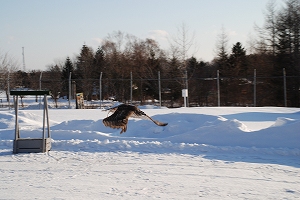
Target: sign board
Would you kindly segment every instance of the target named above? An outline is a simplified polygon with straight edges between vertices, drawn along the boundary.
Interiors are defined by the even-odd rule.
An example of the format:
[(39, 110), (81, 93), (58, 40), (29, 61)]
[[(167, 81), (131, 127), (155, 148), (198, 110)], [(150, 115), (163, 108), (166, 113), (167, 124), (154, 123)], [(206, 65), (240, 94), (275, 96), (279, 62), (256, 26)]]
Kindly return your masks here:
[(182, 89), (182, 97), (188, 97), (188, 89)]
[(83, 93), (77, 93), (76, 96), (76, 109), (83, 109), (84, 107), (84, 100)]

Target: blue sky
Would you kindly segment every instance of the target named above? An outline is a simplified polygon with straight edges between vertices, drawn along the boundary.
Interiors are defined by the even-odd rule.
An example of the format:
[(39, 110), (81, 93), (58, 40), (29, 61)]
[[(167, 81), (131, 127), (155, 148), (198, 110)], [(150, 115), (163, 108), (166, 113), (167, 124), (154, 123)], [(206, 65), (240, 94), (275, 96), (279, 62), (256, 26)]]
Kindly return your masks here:
[[(65, 60), (67, 56), (75, 58), (84, 43), (96, 50), (102, 39), (116, 31), (131, 34), (141, 39), (149, 38), (156, 39), (163, 49), (169, 49), (168, 39), (177, 35), (177, 29), (184, 23), (188, 28), (190, 36), (194, 34), (196, 47), (191, 50), (190, 55), (194, 55), (198, 60), (211, 61), (215, 56), (216, 42), (223, 26), (229, 37), (229, 48), (238, 41), (247, 48), (247, 43), (250, 35), (255, 35), (254, 24), (262, 26), (264, 21), (264, 11), (269, 0), (154, 0), (50, 0), (0, 0), (0, 23), (1, 27), (0, 36), (0, 53), (7, 53), (19, 61), (20, 70), (22, 68), (22, 46), (25, 50), (25, 56), (26, 70), (46, 70), (46, 66)], [(281, 1), (277, 0), (278, 8)]]

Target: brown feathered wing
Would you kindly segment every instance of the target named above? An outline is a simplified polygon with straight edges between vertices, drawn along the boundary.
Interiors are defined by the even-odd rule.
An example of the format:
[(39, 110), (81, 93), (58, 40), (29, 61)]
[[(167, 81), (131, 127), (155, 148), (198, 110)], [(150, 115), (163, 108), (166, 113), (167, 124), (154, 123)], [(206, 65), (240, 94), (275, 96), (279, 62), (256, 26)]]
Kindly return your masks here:
[(135, 106), (123, 104), (119, 105), (119, 106), (109, 109), (109, 112), (113, 112), (113, 114), (103, 120), (104, 125), (113, 128), (120, 128), (122, 129), (120, 133), (126, 132), (127, 128), (128, 120), (129, 117), (133, 117), (151, 120), (152, 121), (157, 125), (160, 126), (166, 126), (168, 123), (159, 122), (159, 121), (153, 119), (147, 115), (145, 113)]

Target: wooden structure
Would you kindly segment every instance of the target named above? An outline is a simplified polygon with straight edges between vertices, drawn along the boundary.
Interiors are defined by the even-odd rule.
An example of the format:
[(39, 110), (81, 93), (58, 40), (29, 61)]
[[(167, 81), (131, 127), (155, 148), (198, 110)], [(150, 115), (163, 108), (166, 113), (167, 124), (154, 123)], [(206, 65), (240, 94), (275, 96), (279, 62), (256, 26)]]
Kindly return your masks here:
[[(46, 152), (50, 150), (51, 148), (51, 141), (50, 132), (49, 121), (48, 110), (47, 99), (47, 95), (50, 95), (50, 91), (43, 91), (39, 90), (41, 91), (10, 91), (10, 95), (14, 96), (15, 119), (15, 137), (13, 145), (13, 153), (31, 153)], [(44, 97), (43, 119), (43, 129), (42, 138), (21, 138), (20, 135), (18, 117), (18, 97), (21, 96), (25, 96), (27, 95), (35, 95), (33, 96), (43, 95)], [(46, 135), (45, 128), (46, 124), (47, 122), (47, 138)]]

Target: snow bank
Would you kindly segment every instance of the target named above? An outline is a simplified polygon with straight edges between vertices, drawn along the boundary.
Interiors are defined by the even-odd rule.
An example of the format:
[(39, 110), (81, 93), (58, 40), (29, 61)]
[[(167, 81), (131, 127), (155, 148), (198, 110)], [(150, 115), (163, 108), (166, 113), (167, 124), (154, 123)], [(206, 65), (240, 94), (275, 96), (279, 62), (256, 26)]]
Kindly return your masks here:
[[(178, 151), (187, 152), (208, 151), (211, 146), (217, 147), (244, 148), (268, 148), (291, 149), (291, 153), (298, 155), (300, 147), (300, 136), (299, 132), (300, 124), (300, 115), (299, 109), (288, 109), (286, 113), (284, 108), (277, 108), (278, 113), (274, 112), (275, 108), (264, 108), (262, 113), (260, 108), (243, 108), (238, 108), (235, 112), (226, 108), (218, 108), (223, 115), (218, 115), (215, 113), (216, 108), (202, 108), (158, 109), (151, 106), (143, 106), (145, 112), (150, 115), (155, 119), (164, 122), (168, 122), (168, 126), (163, 127), (155, 126), (151, 121), (136, 119), (130, 119), (127, 132), (119, 135), (119, 130), (105, 127), (101, 120), (107, 116), (107, 112), (100, 110), (51, 109), (49, 112), (50, 116), (52, 138), (54, 141), (53, 149), (58, 149), (62, 150), (70, 144), (75, 151), (77, 147), (82, 150), (82, 146), (88, 146), (83, 149), (89, 149), (92, 144), (94, 152), (101, 151), (106, 148), (111, 149), (143, 151), (144, 147), (147, 151), (160, 152), (167, 152)], [(42, 130), (42, 110), (21, 110), (19, 115), (20, 119), (21, 137), (40, 137)], [(13, 140), (14, 120), (14, 111), (2, 111), (0, 114), (0, 141), (1, 145), (8, 144), (7, 140)], [(253, 127), (254, 119), (258, 120), (258, 125), (265, 120), (270, 125), (266, 128), (262, 128), (256, 127), (257, 131), (252, 131), (246, 126), (250, 119)], [(272, 117), (275, 121), (270, 121)], [(286, 149), (285, 154), (289, 154)], [(76, 143), (73, 141), (81, 141)]]

